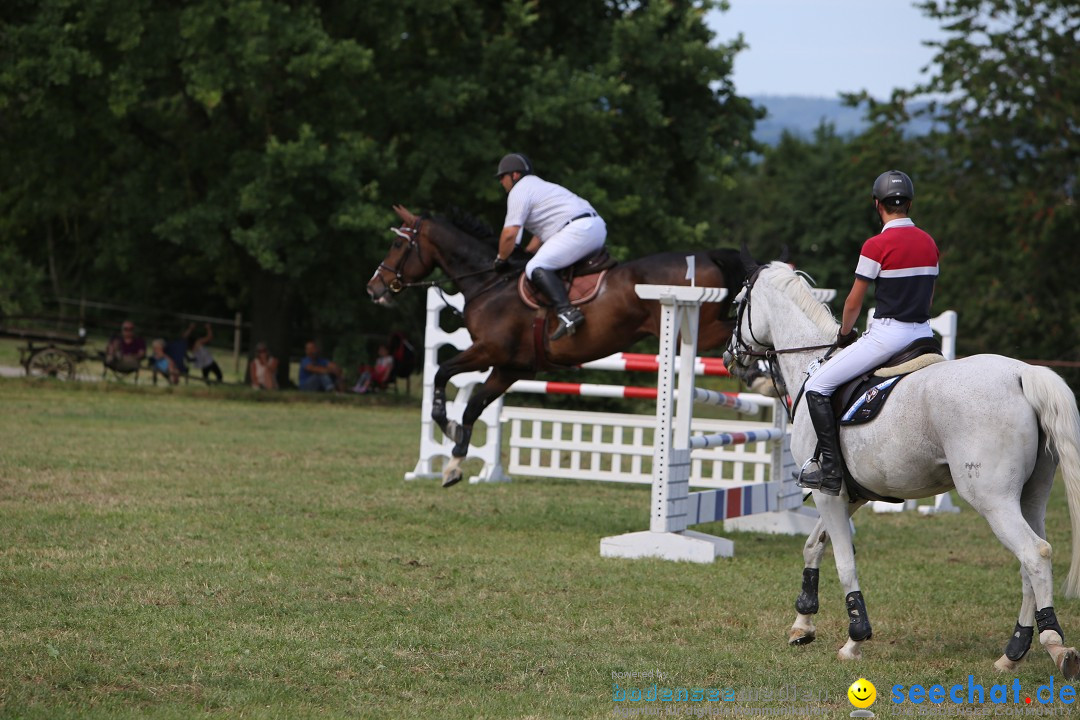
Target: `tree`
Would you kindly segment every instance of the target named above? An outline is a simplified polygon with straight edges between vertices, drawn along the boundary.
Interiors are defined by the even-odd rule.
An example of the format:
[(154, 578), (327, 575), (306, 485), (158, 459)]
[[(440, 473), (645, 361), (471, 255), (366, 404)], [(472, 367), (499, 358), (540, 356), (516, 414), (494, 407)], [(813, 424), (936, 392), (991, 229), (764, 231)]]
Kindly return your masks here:
[[(851, 286), (859, 250), (866, 239), (880, 232), (881, 224), (872, 204), (872, 186), (876, 177), (885, 170), (899, 167), (919, 179), (917, 191), (922, 198), (925, 168), (920, 145), (906, 136), (900, 127), (881, 123), (865, 133), (853, 136), (839, 136), (831, 125), (823, 123), (808, 140), (785, 132), (776, 146), (765, 148), (761, 158), (736, 191), (736, 217), (731, 224), (737, 243), (746, 242), (757, 259), (775, 259), (785, 245), (796, 267), (810, 275), (819, 286), (838, 289), (837, 309)], [(921, 198), (915, 214), (922, 219)]]
[(757, 113), (746, 99), (735, 96), (730, 78), (734, 56), (743, 44), (718, 45), (704, 23), (705, 13), (724, 4), (710, 1), (685, 3), (602, 0), (526, 2), (380, 1), (354, 5), (349, 12), (366, 16), (367, 23), (346, 17), (343, 24), (359, 28), (361, 42), (372, 49), (378, 83), (371, 98), (384, 112), (369, 115), (371, 134), (394, 149), (393, 176), (381, 179), (383, 197), (437, 207), (453, 204), (474, 211), (498, 225), (505, 211), (505, 195), (490, 176), (500, 155), (517, 150), (530, 155), (542, 176), (567, 185), (593, 202), (609, 222), (609, 245), (626, 256), (681, 244), (716, 243), (716, 198), (735, 183), (735, 175), (751, 146), (751, 130)]
[[(755, 110), (733, 93), (728, 75), (739, 44), (716, 46), (702, 19), (715, 2), (373, 0), (363, 3), (270, 0), (224, 3), (201, 0), (175, 5), (138, 0), (12, 0), (1, 11), (0, 119), (0, 210), (5, 243), (50, 273), (53, 293), (100, 293), (113, 298), (190, 309), (193, 294), (227, 311), (244, 309), (275, 354), (287, 359), (294, 330), (329, 338), (386, 325), (388, 315), (363, 302), (364, 285), (385, 250), (392, 202), (434, 209), (455, 205), (501, 220), (505, 199), (491, 175), (499, 155), (512, 149), (531, 153), (545, 176), (565, 183), (592, 199), (610, 221), (613, 247), (631, 255), (669, 243), (709, 243), (716, 195), (735, 183), (734, 172), (749, 146)], [(422, 298), (412, 297), (407, 312), (422, 307)]]
[(1080, 344), (1074, 320), (1080, 310), (1072, 269), (1080, 262), (1080, 219), (1076, 205), (1076, 186), (1080, 160), (1080, 76), (1073, 70), (1080, 61), (1080, 18), (1075, 1), (949, 0), (921, 3), (922, 11), (941, 22), (950, 36), (930, 44), (936, 48), (935, 71), (924, 85), (896, 94), (887, 107), (872, 108), (880, 115), (902, 115), (909, 100), (926, 95), (932, 100), (922, 113), (934, 119), (939, 129), (926, 140), (926, 153), (936, 167), (937, 217), (950, 241), (949, 253), (943, 257), (942, 299), (960, 308), (964, 351), (991, 351), (1031, 358), (1076, 359)]
[[(1080, 313), (1080, 295), (1074, 289), (1073, 269), (1080, 263), (1080, 224), (1076, 204), (1077, 175), (1080, 168), (1080, 76), (1070, 70), (1080, 62), (1080, 22), (1075, 2), (1022, 2), (1018, 0), (952, 0), (922, 3), (923, 10), (943, 23), (949, 37), (933, 43), (937, 50), (929, 79), (918, 87), (897, 91), (889, 102), (875, 102), (864, 93), (849, 96), (849, 102), (866, 104), (871, 127), (856, 136), (841, 139), (824, 127), (809, 142), (787, 136), (776, 148), (767, 149), (740, 192), (739, 206), (745, 219), (735, 223), (738, 235), (773, 248), (782, 241), (797, 249), (794, 260), (822, 283), (844, 291), (849, 286), (856, 247), (879, 227), (869, 206), (870, 184), (879, 172), (899, 167), (913, 176), (917, 190), (912, 216), (937, 239), (942, 255), (935, 309), (953, 308), (960, 312), (960, 353), (995, 352), (1024, 358), (1077, 359), (1080, 337), (1073, 319)], [(906, 129), (913, 116), (932, 119), (934, 129), (926, 136), (912, 136)], [(1075, 383), (1080, 375), (1065, 373)]]

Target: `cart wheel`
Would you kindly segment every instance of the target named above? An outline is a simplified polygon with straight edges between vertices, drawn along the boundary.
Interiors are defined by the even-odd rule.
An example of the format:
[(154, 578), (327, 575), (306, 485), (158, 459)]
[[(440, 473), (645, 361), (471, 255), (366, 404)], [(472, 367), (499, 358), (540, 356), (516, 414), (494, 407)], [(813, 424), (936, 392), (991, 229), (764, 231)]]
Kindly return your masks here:
[(27, 375), (33, 377), (50, 377), (65, 380), (75, 380), (76, 364), (65, 351), (55, 348), (45, 348), (34, 353), (26, 365)]

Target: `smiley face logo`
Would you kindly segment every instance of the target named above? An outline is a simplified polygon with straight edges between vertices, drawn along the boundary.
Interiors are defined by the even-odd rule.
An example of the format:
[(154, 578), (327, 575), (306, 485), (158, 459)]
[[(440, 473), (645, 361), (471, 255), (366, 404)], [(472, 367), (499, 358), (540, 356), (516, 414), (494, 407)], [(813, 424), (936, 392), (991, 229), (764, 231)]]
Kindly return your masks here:
[(848, 689), (848, 697), (851, 704), (856, 708), (865, 709), (870, 707), (876, 701), (876, 688), (872, 683), (864, 678), (859, 678)]

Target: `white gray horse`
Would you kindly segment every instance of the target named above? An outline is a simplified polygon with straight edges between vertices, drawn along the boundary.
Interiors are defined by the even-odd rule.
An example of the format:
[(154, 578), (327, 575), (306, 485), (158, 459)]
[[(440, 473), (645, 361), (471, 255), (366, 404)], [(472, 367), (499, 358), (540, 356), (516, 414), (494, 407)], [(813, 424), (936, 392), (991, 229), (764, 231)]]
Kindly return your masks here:
[[(1013, 671), (1030, 646), (1036, 625), (1040, 641), (1067, 679), (1080, 676), (1080, 656), (1074, 648), (1064, 646), (1064, 635), (1053, 612), (1051, 548), (1045, 537), (1045, 510), (1058, 462), (1062, 465), (1072, 524), (1072, 560), (1065, 586), (1066, 597), (1080, 596), (1080, 424), (1075, 397), (1057, 373), (998, 355), (980, 355), (927, 366), (899, 382), (877, 418), (868, 423), (841, 429), (841, 447), (850, 472), (861, 486), (882, 496), (909, 499), (929, 497), (953, 488), (984, 517), (999, 540), (1020, 561), (1023, 595), (1018, 621), (1003, 656), (994, 664), (1000, 671)], [(765, 356), (772, 358), (792, 392), (799, 391), (810, 365), (837, 336), (838, 325), (828, 309), (812, 297), (807, 282), (782, 262), (760, 267), (738, 298), (740, 318), (730, 349), (734, 373)], [(817, 610), (817, 574), (828, 538), (832, 538), (836, 565), (849, 613), (849, 639), (839, 652), (839, 659), (858, 659), (871, 630), (858, 580), (848, 517), (866, 501), (850, 503), (847, 488), (838, 498), (815, 491), (813, 497), (821, 518), (804, 546), (803, 588), (796, 605), (798, 615), (790, 633), (790, 644), (808, 643), (816, 637), (812, 616)], [(800, 465), (813, 455), (817, 439), (803, 402), (798, 404), (794, 418), (791, 454)]]

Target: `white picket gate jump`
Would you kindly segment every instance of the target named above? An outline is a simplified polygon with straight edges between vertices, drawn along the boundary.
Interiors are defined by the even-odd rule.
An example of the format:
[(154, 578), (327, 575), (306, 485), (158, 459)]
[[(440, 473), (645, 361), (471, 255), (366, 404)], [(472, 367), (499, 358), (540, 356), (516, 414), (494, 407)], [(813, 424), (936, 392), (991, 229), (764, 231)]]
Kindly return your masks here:
[[(517, 407), (505, 404), (502, 397), (482, 412), (467, 458), (483, 461), (480, 471), (469, 478), (471, 483), (509, 480), (512, 475), (647, 484), (653, 481), (656, 440), (656, 418), (652, 415)], [(704, 443), (692, 453), (690, 463), (691, 486), (720, 489), (773, 480), (790, 461), (784, 461), (784, 444), (772, 442), (784, 414), (773, 399), (750, 393), (723, 393), (696, 388), (697, 401), (730, 407), (746, 415), (760, 415), (763, 410), (773, 413), (773, 420), (730, 420), (694, 418), (692, 428), (694, 435), (734, 434), (747, 441), (735, 444)], [(430, 417), (433, 382), (440, 348), (448, 344), (462, 351), (472, 342), (464, 328), (449, 334), (441, 328), (440, 314), (448, 306), (461, 310), (463, 298), (432, 289), (428, 292), (420, 459), (406, 479), (440, 477), (442, 464), (449, 459), (453, 443), (442, 436)], [(659, 388), (533, 381), (517, 382), (509, 392), (519, 392), (656, 399)], [(632, 353), (621, 353), (582, 365), (592, 369), (658, 372), (662, 365), (661, 356)], [(466, 373), (450, 380), (458, 389), (447, 410), (450, 417), (460, 417), (474, 388), (486, 378), (486, 373)], [(805, 522), (761, 517), (738, 528), (771, 532), (803, 532)], [(728, 375), (719, 358), (693, 358), (693, 373), (712, 376)], [(507, 465), (502, 464), (504, 442), (508, 442)], [(730, 519), (743, 516), (732, 504)], [(508, 438), (502, 430), (509, 426)]]

